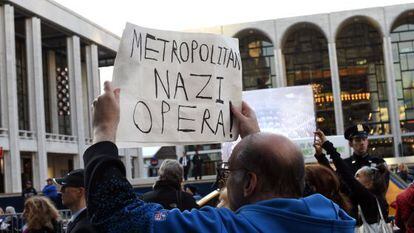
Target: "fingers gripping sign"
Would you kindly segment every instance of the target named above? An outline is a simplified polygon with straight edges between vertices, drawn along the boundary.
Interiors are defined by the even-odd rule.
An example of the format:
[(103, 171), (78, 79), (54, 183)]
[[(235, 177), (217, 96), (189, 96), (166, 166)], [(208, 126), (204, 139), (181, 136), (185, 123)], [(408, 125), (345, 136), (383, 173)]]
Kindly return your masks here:
[(94, 100), (93, 105), (93, 125), (94, 143), (102, 141), (110, 141), (115, 142), (116, 133), (120, 117), (120, 109), (119, 105), (120, 101), (120, 88), (113, 88), (111, 82), (107, 81), (104, 84), (104, 93)]

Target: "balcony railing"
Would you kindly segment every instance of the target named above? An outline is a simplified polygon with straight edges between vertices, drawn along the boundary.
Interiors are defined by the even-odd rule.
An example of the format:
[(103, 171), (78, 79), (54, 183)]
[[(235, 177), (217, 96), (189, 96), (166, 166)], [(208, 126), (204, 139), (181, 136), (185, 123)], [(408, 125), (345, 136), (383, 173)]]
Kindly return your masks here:
[(23, 139), (34, 140), (36, 135), (35, 132), (31, 131), (23, 130), (19, 130), (19, 135), (20, 139)]
[(0, 128), (0, 137), (7, 137), (8, 135), (8, 129), (6, 128)]
[(75, 136), (69, 135), (54, 134), (50, 133), (46, 133), (46, 140), (50, 142), (54, 142), (71, 143), (76, 143), (77, 141)]

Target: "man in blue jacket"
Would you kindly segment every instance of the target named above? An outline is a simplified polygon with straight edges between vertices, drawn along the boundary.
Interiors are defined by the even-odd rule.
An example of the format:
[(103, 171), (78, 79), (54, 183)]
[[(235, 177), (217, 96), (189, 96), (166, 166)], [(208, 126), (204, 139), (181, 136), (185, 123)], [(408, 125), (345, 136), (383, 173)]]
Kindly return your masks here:
[(280, 135), (261, 133), (254, 112), (247, 104), (243, 103), (242, 110), (231, 109), (237, 119), (240, 134), (243, 139), (235, 148), (229, 160), (229, 168), (230, 172), (227, 183), (228, 197), (231, 209), (206, 207), (201, 209), (181, 212), (177, 209), (165, 210), (158, 204), (145, 203), (137, 197), (130, 184), (125, 177), (125, 167), (118, 157), (118, 150), (114, 142), (119, 119), (119, 89), (113, 90), (110, 83), (105, 82), (105, 93), (94, 101), (94, 144), (83, 154), (86, 167), (85, 181), (87, 186), (88, 212), (91, 221), (102, 232), (242, 232), (313, 232), (324, 233), (332, 232), (349, 233), (354, 232), (355, 220), (350, 217), (334, 203), (318, 194), (307, 197), (301, 198), (304, 187), (304, 163), (302, 154), (290, 140)]

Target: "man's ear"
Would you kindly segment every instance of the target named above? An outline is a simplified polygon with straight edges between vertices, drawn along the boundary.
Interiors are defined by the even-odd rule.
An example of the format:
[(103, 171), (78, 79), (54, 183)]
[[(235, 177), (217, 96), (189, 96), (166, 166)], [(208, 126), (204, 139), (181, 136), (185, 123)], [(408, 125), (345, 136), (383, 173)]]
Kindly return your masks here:
[(352, 147), (352, 139), (348, 141), (349, 146)]
[(252, 172), (248, 172), (247, 174), (247, 178), (244, 184), (243, 193), (245, 198), (246, 197), (251, 196), (255, 191), (257, 188), (258, 183), (257, 176), (256, 174)]

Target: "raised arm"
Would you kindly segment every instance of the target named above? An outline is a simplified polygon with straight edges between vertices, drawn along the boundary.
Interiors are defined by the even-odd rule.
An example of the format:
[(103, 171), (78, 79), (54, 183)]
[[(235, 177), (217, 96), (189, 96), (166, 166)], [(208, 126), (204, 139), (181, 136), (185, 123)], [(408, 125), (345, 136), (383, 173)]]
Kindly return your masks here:
[(94, 144), (86, 150), (84, 154), (85, 172), (85, 181), (87, 192), (87, 201), (88, 215), (91, 221), (99, 232), (150, 232), (151, 224), (151, 220), (155, 212), (162, 209), (160, 205), (152, 204), (144, 204), (144, 202), (138, 199), (131, 185), (125, 177), (126, 172), (123, 164), (118, 157), (118, 149), (114, 143), (119, 119), (119, 101), (120, 89), (113, 90), (111, 86), (110, 82), (105, 82), (104, 94), (98, 97), (93, 104), (93, 136)]
[(348, 166), (343, 160), (332, 143), (327, 140), (325, 135), (321, 130), (317, 130), (315, 133), (319, 139), (318, 143), (319, 142), (322, 147), (330, 156), (336, 168), (336, 172), (340, 177), (342, 182), (344, 182), (346, 186), (350, 188), (357, 198), (361, 200), (366, 200), (367, 198), (376, 200), (375, 198), (360, 182), (355, 179), (354, 174), (350, 173), (351, 169)]

